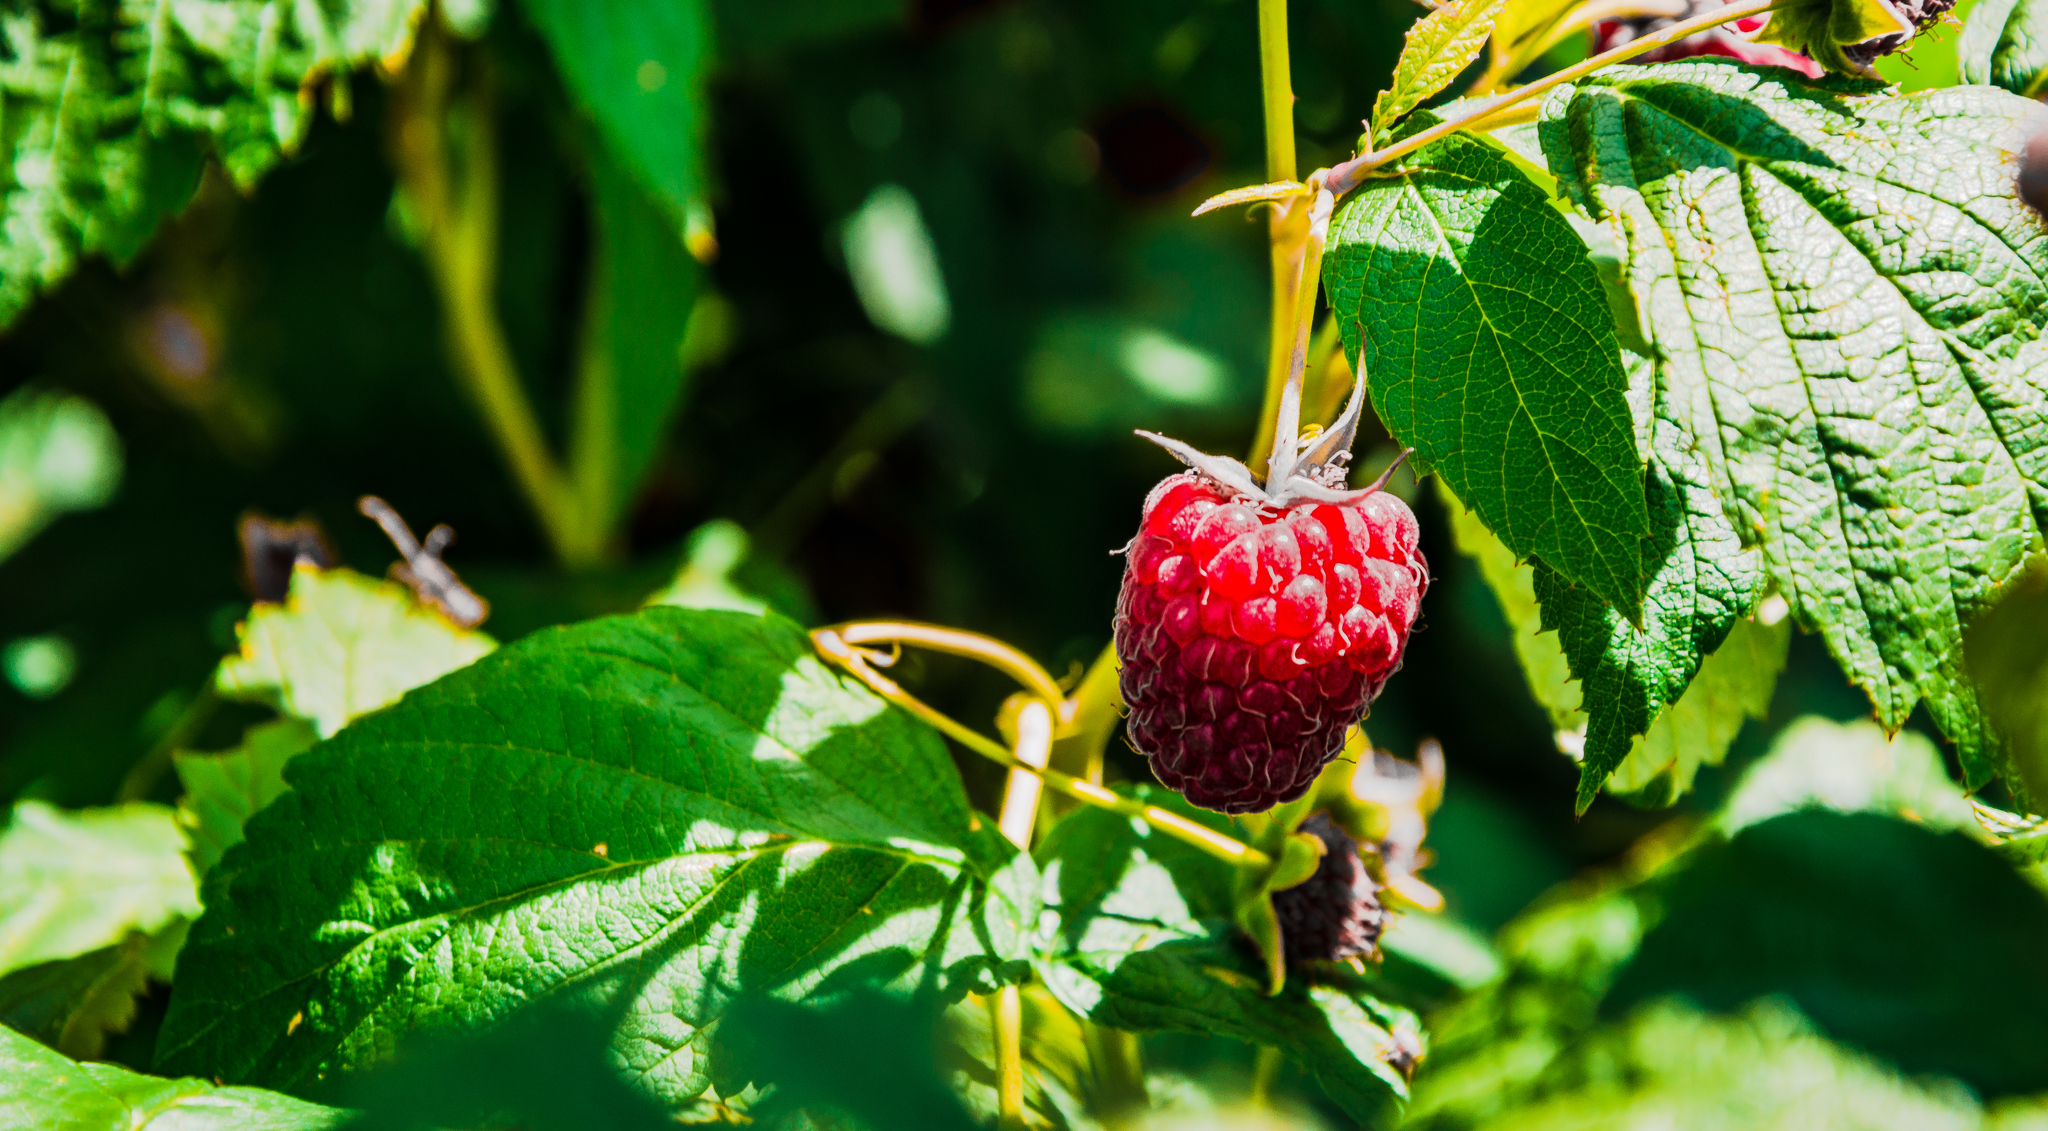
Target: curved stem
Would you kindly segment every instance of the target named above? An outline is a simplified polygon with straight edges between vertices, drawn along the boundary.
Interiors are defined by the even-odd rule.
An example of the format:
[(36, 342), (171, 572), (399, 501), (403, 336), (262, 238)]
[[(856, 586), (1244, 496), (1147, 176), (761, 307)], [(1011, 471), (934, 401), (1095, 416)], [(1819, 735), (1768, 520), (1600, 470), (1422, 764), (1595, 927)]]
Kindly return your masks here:
[(1332, 168), (1323, 183), (1337, 196), (1349, 191), (1376, 170), (1410, 153), (1461, 130), (1470, 128), (1508, 109), (1530, 101), (1556, 87), (1610, 66), (1674, 43), (1693, 34), (1773, 10), (1791, 0), (1741, 0), (1588, 59), (1505, 94), (1471, 110), (1378, 151), (1366, 153)]
[(1021, 1045), (1022, 1008), (1020, 987), (1013, 983), (1001, 987), (989, 1001), (997, 1063), (998, 1128), (1002, 1131), (1024, 1131), (1022, 1050)]
[(877, 694), (922, 719), (968, 749), (1009, 768), (1026, 770), (1041, 778), (1048, 788), (1084, 803), (1132, 817), (1236, 867), (1267, 868), (1273, 862), (1266, 853), (1171, 812), (1117, 795), (1100, 785), (1062, 772), (1026, 766), (1006, 747), (947, 716), (914, 697), (872, 667), (869, 653), (851, 645), (832, 628), (814, 630), (810, 637), (821, 656), (844, 669)]
[(910, 643), (936, 651), (979, 660), (1003, 671), (1046, 702), (1056, 713), (1065, 697), (1054, 678), (1026, 654), (1001, 641), (975, 633), (917, 622), (878, 621), (849, 622), (826, 629), (850, 645)]

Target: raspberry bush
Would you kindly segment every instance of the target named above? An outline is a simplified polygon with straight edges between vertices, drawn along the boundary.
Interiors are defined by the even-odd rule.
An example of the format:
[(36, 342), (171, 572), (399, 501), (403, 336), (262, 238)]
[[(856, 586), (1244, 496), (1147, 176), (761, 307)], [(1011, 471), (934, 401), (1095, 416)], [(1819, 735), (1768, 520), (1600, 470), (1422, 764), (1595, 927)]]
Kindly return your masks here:
[(0, 27), (0, 784), (0, 1129), (947, 1128), (2022, 1127), (2048, 1113), (2048, 811), (2048, 219), (2048, 0), (1449, 0), (1406, 11), (1339, 0), (1224, 3), (325, 0), (19, 0)]

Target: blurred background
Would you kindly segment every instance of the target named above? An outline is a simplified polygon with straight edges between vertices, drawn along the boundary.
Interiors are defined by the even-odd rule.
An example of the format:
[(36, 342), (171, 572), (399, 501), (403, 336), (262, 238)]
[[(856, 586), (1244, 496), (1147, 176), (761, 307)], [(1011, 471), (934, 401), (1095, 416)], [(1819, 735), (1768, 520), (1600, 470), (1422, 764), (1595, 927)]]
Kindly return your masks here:
[[(209, 170), (190, 204), (124, 269), (93, 258), (0, 335), (1, 430), (74, 394), (50, 451), (0, 466), (0, 533), (16, 548), (0, 565), (0, 789), (73, 807), (111, 803), (152, 748), (231, 746), (255, 710), (190, 711), (249, 606), (236, 523), (247, 512), (318, 522), (342, 563), (381, 574), (395, 554), (354, 500), (379, 494), (421, 530), (445, 522), (460, 535), (447, 559), (494, 608), (483, 629), (506, 642), (552, 624), (631, 609), (693, 561), (808, 624), (888, 614), (955, 625), (1007, 639), (1065, 675), (1104, 648), (1126, 543), (1147, 489), (1177, 465), (1130, 430), (1144, 426), (1222, 453), (1247, 448), (1264, 378), (1267, 291), (1265, 218), (1242, 210), (1189, 219), (1203, 196), (1264, 178), (1253, 0), (716, 0), (698, 122), (704, 154), (683, 227), (630, 219), (652, 207), (608, 161), (525, 8), (510, 3), (438, 43), (496, 140), (495, 269), (487, 285), (513, 365), (553, 449), (573, 447), (575, 373), (605, 332), (652, 357), (646, 402), (620, 405), (647, 433), (622, 459), (615, 528), (571, 565), (537, 520), (451, 362), (447, 300), (429, 269), (434, 217), (401, 184), (417, 77), (366, 68), (321, 112), (298, 153), (248, 192)], [(1366, 723), (1375, 744), (1408, 756), (1425, 737), (1443, 743), (1449, 784), (1428, 841), (1451, 918), (1489, 934), (1556, 882), (1620, 855), (1657, 826), (1708, 812), (1794, 716), (1860, 717), (1869, 708), (1812, 637), (1797, 636), (1770, 709), (1672, 810), (1603, 798), (1574, 820), (1575, 769), (1525, 685), (1495, 596), (1453, 544), (1437, 492), (1404, 476), (1434, 577), (1407, 660)], [(1301, 169), (1345, 159), (1420, 7), (1413, 0), (1295, 0), (1289, 14)], [(902, 678), (959, 719), (989, 720), (1008, 688), (985, 668), (915, 657)], [(1246, 1052), (1165, 1037), (1191, 1072), (1212, 1061), (1249, 1073)], [(1945, 29), (1900, 72), (1916, 84), (1945, 82)], [(1001, 771), (963, 758), (977, 801), (992, 806)], [(1144, 762), (1116, 741), (1108, 776), (1142, 781)], [(610, 321), (594, 326), (589, 282), (602, 260)], [(1391, 442), (1370, 425), (1360, 462), (1385, 461)], [(1538, 70), (1584, 56), (1578, 35), (1555, 48)], [(143, 795), (170, 801), (177, 783), (164, 774)]]

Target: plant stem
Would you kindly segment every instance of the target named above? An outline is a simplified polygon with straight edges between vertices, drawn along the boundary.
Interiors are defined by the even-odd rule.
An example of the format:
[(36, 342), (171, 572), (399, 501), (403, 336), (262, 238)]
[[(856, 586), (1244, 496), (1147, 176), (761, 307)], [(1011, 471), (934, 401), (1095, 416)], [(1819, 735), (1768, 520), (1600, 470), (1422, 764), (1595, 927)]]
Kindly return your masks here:
[[(521, 383), (494, 302), (498, 217), (497, 168), (493, 106), (486, 77), (473, 77), (468, 90), (457, 100), (454, 51), (431, 23), (423, 29), (395, 108), (394, 160), (408, 199), (420, 216), (422, 251), (443, 306), (450, 358), (561, 562), (572, 567), (592, 564), (600, 555), (602, 531), (593, 536), (578, 519), (577, 495), (550, 452), (542, 428)], [(451, 110), (461, 114), (459, 148), (449, 138)]]
[(1035, 769), (1023, 763), (1006, 747), (957, 722), (914, 697), (874, 669), (870, 660), (888, 660), (851, 645), (832, 628), (814, 630), (810, 637), (822, 657), (846, 670), (877, 694), (922, 719), (968, 749), (1009, 768), (1026, 770), (1039, 776), (1047, 787), (1081, 802), (1144, 821), (1156, 829), (1237, 867), (1270, 868), (1272, 860), (1266, 853), (1171, 812), (1114, 793), (1098, 784), (1051, 769)]
[(1056, 681), (1034, 660), (1004, 642), (978, 634), (934, 625), (903, 621), (861, 621), (847, 623), (828, 629), (849, 645), (912, 643), (932, 650), (982, 661), (1009, 675), (1044, 700), (1053, 711), (1058, 711), (1064, 697)]
[(1277, 1048), (1260, 1044), (1256, 1050), (1250, 1100), (1253, 1106), (1264, 1108), (1270, 1106), (1272, 1089), (1284, 1062), (1283, 1056)]
[[(1305, 214), (1289, 199), (1276, 202), (1269, 219), (1269, 257), (1272, 286), (1267, 381), (1260, 420), (1254, 434), (1248, 466), (1259, 469), (1270, 452), (1270, 439), (1286, 377), (1299, 269), (1300, 236), (1305, 229)], [(1268, 182), (1292, 181), (1296, 176), (1297, 160), (1292, 118), (1294, 98), (1291, 89), (1286, 0), (1258, 0), (1262, 92)]]
[(990, 1000), (997, 1065), (997, 1088), (999, 1127), (1004, 1131), (1023, 1131), (1023, 1073), (1021, 1043), (1022, 1008), (1020, 987), (1013, 983), (1000, 988)]
[(1120, 663), (1112, 644), (1107, 646), (1089, 668), (1073, 694), (1062, 706), (1062, 716), (1050, 764), (1092, 783), (1100, 784), (1106, 747), (1121, 720), (1122, 703), (1118, 679)]
[(1337, 196), (1351, 190), (1377, 169), (1453, 133), (1469, 128), (1510, 108), (1532, 100), (1554, 88), (1604, 68), (1681, 40), (1696, 33), (1772, 10), (1790, 0), (1741, 0), (1583, 61), (1507, 93), (1487, 103), (1380, 150), (1364, 154), (1330, 169), (1323, 184)]
[(1570, 35), (1602, 20), (1638, 18), (1645, 16), (1676, 19), (1688, 9), (1684, 0), (1591, 0), (1560, 13), (1547, 24), (1532, 30), (1508, 53), (1495, 60), (1467, 90), (1465, 97), (1483, 96), (1521, 72)]

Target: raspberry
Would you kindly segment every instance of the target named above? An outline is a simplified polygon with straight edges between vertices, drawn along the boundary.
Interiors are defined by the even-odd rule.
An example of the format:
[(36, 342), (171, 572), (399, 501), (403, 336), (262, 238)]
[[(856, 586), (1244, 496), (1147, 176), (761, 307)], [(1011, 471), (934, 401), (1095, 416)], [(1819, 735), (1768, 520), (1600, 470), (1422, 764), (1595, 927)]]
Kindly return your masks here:
[[(1129, 737), (1160, 781), (1195, 805), (1225, 813), (1258, 812), (1300, 796), (1342, 748), (1345, 735), (1398, 667), (1428, 579), (1414, 515), (1400, 500), (1376, 488), (1341, 492), (1326, 482), (1341, 477), (1347, 453), (1327, 435), (1316, 439), (1306, 477), (1276, 456), (1276, 492), (1254, 483), (1241, 464), (1194, 452), (1172, 440), (1163, 443), (1198, 469), (1162, 480), (1146, 501), (1140, 534), (1130, 546), (1114, 624)], [(1340, 420), (1336, 438), (1348, 442), (1351, 426)]]
[(1378, 898), (1379, 887), (1361, 858), (1355, 841), (1341, 830), (1327, 814), (1318, 813), (1303, 823), (1300, 830), (1319, 837), (1326, 851), (1314, 874), (1302, 884), (1272, 893), (1272, 904), (1280, 924), (1283, 949), (1289, 964), (1305, 960), (1337, 961), (1352, 957), (1373, 955), (1389, 917)]

